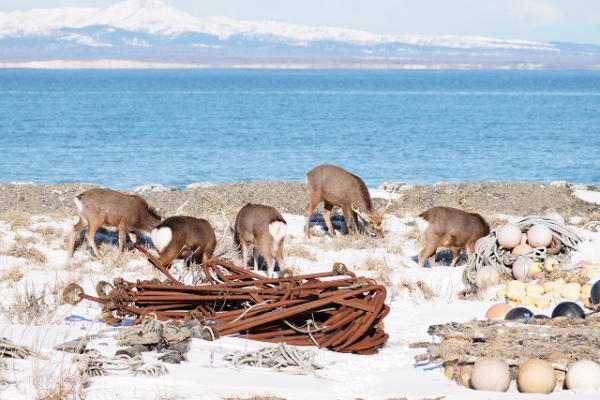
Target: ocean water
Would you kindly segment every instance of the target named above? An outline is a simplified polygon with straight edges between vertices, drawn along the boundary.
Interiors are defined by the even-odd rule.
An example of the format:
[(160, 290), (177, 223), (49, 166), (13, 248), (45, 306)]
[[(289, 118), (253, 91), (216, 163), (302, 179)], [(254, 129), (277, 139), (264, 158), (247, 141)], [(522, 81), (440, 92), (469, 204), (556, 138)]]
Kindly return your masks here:
[(600, 185), (600, 71), (433, 71), (285, 70), (30, 70), (0, 69), (0, 183), (18, 182), (53, 183), (80, 182), (95, 183), (117, 189), (130, 190), (141, 184), (155, 183), (178, 188), (196, 182), (229, 183), (241, 181), (304, 181), (307, 170), (325, 162), (339, 165), (362, 177), (370, 188), (388, 180), (430, 185), (437, 182), (518, 181), (548, 183), (557, 180)]

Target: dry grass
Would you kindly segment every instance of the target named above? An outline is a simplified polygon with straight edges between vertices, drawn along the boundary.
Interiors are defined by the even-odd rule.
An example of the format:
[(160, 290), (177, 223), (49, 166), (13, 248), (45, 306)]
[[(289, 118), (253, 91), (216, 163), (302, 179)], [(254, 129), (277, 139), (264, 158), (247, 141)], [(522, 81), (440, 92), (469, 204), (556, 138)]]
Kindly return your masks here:
[(426, 300), (430, 300), (435, 297), (436, 297), (434, 292), (430, 287), (428, 284), (421, 280), (418, 280), (416, 284), (417, 287), (421, 292)]
[(308, 260), (308, 261), (315, 262), (317, 261), (317, 257), (311, 252), (302, 244), (287, 244), (284, 248), (284, 255), (287, 259), (287, 257), (296, 257)]
[(42, 384), (38, 383), (39, 387), (36, 386), (35, 400), (81, 400), (86, 399), (85, 390), (90, 384), (89, 380), (84, 376), (75, 375), (67, 379), (56, 381), (47, 382), (46, 384)]
[(236, 397), (225, 397), (221, 399), (225, 400), (287, 400), (284, 398), (272, 395), (254, 395), (254, 396), (246, 398)]
[(32, 284), (26, 284), (23, 290), (15, 289), (12, 298), (5, 299), (0, 308), (5, 317), (9, 320), (16, 321), (21, 324), (39, 325), (55, 323), (55, 320), (57, 307), (63, 304), (62, 293), (63, 284), (59, 283), (51, 288), (47, 283), (43, 288), (36, 287)]
[(486, 219), (486, 220), (488, 223), (491, 231), (501, 226), (506, 224), (508, 221), (508, 220), (501, 218), (496, 218), (492, 219)]
[(323, 250), (330, 250), (337, 251), (347, 249), (370, 249), (378, 246), (380, 244), (377, 240), (370, 237), (366, 235), (336, 235), (333, 240), (330, 240), (321, 242), (321, 246)]
[(10, 288), (14, 286), (14, 284), (20, 282), (24, 276), (23, 271), (25, 267), (17, 264), (18, 265), (14, 265), (9, 269), (2, 272), (4, 273), (0, 277), (0, 282), (4, 282)]
[(68, 237), (68, 234), (63, 230), (59, 228), (52, 226), (41, 226), (36, 228), (31, 230), (31, 231), (40, 235), (42, 239), (48, 242), (59, 239), (64, 239)]
[(10, 212), (4, 213), (0, 215), (0, 219), (4, 220), (10, 225), (10, 229), (14, 231), (20, 228), (27, 228), (31, 223), (31, 214), (24, 212), (17, 211), (15, 212)]
[(17, 237), (16, 241), (5, 253), (5, 255), (12, 256), (16, 258), (23, 258), (36, 263), (41, 264), (46, 264), (48, 260), (47, 256), (42, 252), (33, 246), (32, 238), (25, 238)]

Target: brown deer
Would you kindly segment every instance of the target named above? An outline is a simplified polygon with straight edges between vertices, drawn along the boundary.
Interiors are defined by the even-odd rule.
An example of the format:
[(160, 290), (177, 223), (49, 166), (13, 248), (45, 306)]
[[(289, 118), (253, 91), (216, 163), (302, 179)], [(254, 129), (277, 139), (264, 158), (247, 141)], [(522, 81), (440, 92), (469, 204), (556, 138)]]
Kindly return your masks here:
[(241, 245), (243, 265), (246, 266), (248, 261), (248, 247), (253, 244), (253, 250), (254, 270), (258, 269), (258, 251), (267, 262), (267, 277), (272, 278), (275, 266), (275, 259), (279, 264), (280, 271), (284, 268), (284, 257), (283, 250), (285, 237), (287, 229), (287, 224), (281, 213), (274, 208), (266, 205), (256, 204), (247, 204), (238, 212), (234, 226), (234, 244), (239, 248)]
[(174, 259), (183, 259), (188, 267), (194, 263), (203, 263), (211, 259), (217, 244), (215, 232), (211, 224), (205, 219), (188, 216), (173, 216), (166, 219), (162, 222), (151, 232), (151, 236), (154, 246), (160, 255), (159, 260), (161, 264), (168, 268)]
[(97, 257), (102, 258), (94, 239), (96, 231), (102, 226), (114, 227), (118, 229), (119, 251), (123, 251), (127, 233), (133, 242), (137, 241), (136, 231), (143, 231), (148, 232), (157, 226), (161, 222), (161, 217), (154, 208), (150, 207), (144, 199), (136, 195), (132, 195), (104, 188), (92, 188), (81, 193), (74, 199), (79, 215), (79, 220), (72, 230), (69, 245), (69, 256), (73, 257), (77, 237), (82, 230), (87, 228), (86, 237)]
[(474, 247), (476, 240), (489, 234), (490, 229), (488, 224), (482, 216), (476, 213), (471, 213), (458, 209), (449, 207), (437, 206), (423, 212), (416, 218), (416, 222), (423, 239), (424, 249), (418, 254), (418, 263), (419, 267), (423, 267), (426, 259), (429, 259), (429, 263), (432, 268), (435, 264), (435, 257), (437, 249), (442, 246), (453, 250), (453, 258), (450, 266), (453, 267), (456, 263), (462, 249), (466, 249), (469, 257), (474, 253)]
[(383, 237), (382, 218), (374, 208), (368, 189), (362, 179), (339, 167), (333, 165), (326, 164), (315, 167), (307, 173), (307, 183), (310, 199), (305, 211), (305, 236), (310, 239), (310, 216), (320, 202), (324, 201), (324, 208), (322, 213), (328, 229), (332, 236), (336, 235), (331, 220), (331, 211), (335, 205), (341, 208), (348, 227), (348, 233), (358, 233), (358, 216), (364, 221), (364, 225), (367, 232), (379, 237)]

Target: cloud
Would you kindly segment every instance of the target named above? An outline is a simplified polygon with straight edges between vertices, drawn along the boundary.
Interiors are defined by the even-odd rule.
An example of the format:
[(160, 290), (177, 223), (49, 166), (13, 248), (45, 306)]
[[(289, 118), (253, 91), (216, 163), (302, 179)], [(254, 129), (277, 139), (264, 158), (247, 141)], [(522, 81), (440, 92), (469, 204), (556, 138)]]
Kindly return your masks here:
[(552, 3), (552, 1), (544, 0), (505, 0), (498, 2), (498, 5), (505, 10), (523, 25), (531, 28), (555, 25), (561, 25), (566, 23), (566, 19), (558, 9)]

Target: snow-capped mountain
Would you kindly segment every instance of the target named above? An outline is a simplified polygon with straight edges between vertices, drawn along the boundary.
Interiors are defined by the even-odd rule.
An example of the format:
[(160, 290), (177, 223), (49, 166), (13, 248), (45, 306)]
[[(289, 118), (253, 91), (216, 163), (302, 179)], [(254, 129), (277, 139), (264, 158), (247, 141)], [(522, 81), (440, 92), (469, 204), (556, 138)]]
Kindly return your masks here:
[(593, 68), (600, 65), (600, 46), (499, 39), (475, 36), (464, 37), (454, 36), (394, 35), (339, 28), (296, 25), (280, 21), (243, 21), (222, 17), (203, 18), (191, 15), (157, 0), (126, 0), (106, 8), (76, 8), (36, 9), (25, 12), (0, 13), (0, 63), (52, 60), (83, 60), (116, 59), (134, 61), (201, 64), (207, 66), (282, 65), (314, 66), (415, 67), (513, 67), (517, 65), (536, 65), (543, 68), (572, 65), (581, 68)]

